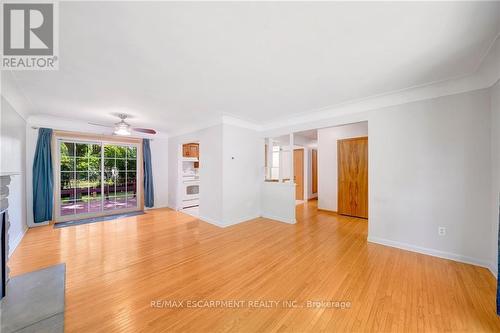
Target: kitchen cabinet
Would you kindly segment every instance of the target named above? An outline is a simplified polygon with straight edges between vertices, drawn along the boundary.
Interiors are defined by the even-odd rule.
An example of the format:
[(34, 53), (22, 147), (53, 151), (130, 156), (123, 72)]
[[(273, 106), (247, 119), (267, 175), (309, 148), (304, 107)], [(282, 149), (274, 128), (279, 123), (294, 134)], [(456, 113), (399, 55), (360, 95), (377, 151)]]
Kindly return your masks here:
[(199, 158), (199, 144), (195, 143), (189, 143), (183, 145), (183, 157), (198, 158)]
[(190, 156), (198, 158), (199, 156), (199, 145), (197, 144), (191, 144), (189, 148), (190, 152)]

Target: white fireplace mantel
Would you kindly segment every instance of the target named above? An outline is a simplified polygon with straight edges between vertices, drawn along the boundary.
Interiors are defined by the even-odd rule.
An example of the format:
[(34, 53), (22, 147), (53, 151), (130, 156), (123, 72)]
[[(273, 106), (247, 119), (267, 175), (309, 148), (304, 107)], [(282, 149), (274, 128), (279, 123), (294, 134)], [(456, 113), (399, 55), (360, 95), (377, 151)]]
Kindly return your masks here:
[(8, 206), (9, 186), (11, 181), (11, 177), (13, 176), (20, 175), (20, 173), (12, 172), (0, 172), (0, 211), (2, 211), (7, 210)]
[(2, 276), (0, 278), (2, 293), (4, 292), (4, 277), (6, 283), (9, 279), (9, 269), (7, 265), (5, 265), (8, 258), (9, 250), (9, 230), (10, 224), (8, 215), (8, 211), (9, 204), (8, 200), (9, 194), (9, 186), (11, 182), (11, 177), (19, 174), (20, 173), (8, 172), (0, 172), (0, 214), (2, 217), (1, 223), (0, 233), (3, 233), (2, 238), (2, 243), (0, 246), (0, 264), (2, 272)]

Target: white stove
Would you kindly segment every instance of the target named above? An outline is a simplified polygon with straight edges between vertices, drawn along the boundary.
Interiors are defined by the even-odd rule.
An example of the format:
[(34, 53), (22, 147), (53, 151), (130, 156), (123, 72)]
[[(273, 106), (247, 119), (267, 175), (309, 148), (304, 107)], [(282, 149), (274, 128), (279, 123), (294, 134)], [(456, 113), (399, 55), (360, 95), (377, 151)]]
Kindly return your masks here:
[(199, 205), (199, 187), (200, 183), (198, 175), (184, 175), (182, 178), (182, 208), (194, 207)]

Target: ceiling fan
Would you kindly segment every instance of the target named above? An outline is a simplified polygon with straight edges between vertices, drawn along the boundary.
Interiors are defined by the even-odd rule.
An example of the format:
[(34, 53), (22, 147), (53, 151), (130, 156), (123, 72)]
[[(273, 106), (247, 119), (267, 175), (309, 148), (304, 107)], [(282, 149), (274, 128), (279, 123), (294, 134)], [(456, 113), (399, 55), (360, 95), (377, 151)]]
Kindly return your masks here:
[(134, 128), (128, 123), (124, 120), (128, 117), (126, 114), (119, 114), (120, 121), (114, 124), (113, 126), (105, 125), (94, 123), (89, 122), (90, 125), (102, 126), (103, 127), (113, 128), (113, 134), (123, 136), (131, 135), (132, 131), (154, 135), (157, 132), (153, 129), (141, 128)]

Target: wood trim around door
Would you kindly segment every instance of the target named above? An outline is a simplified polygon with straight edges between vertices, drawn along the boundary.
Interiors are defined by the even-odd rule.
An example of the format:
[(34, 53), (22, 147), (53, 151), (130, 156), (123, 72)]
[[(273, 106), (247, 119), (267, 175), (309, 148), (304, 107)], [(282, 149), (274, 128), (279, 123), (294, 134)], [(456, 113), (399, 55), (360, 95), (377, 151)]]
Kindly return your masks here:
[(349, 139), (337, 140), (337, 147), (338, 177), (338, 213), (340, 214), (363, 218), (368, 218), (368, 137), (358, 137)]

